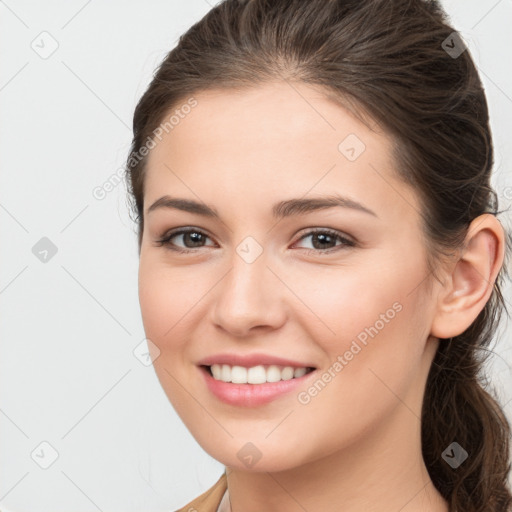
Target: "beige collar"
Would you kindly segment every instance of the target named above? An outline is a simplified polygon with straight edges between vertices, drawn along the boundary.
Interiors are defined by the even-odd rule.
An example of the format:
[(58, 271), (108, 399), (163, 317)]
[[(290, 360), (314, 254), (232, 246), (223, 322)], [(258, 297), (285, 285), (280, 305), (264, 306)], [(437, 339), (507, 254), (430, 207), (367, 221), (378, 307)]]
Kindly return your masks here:
[(222, 498), (218, 508), (216, 512), (231, 512), (230, 500), (229, 499), (228, 489), (227, 488)]

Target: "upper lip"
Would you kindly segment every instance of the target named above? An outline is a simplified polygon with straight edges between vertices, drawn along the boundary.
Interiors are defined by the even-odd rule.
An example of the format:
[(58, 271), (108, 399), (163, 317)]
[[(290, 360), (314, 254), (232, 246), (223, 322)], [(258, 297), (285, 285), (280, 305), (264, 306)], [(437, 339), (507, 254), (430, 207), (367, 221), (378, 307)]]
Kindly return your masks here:
[(232, 366), (240, 366), (249, 368), (260, 365), (266, 365), (289, 366), (296, 368), (308, 367), (315, 368), (312, 364), (292, 360), (272, 355), (259, 353), (246, 355), (229, 353), (223, 353), (205, 357), (196, 364), (201, 365), (210, 366), (214, 364), (226, 364)]

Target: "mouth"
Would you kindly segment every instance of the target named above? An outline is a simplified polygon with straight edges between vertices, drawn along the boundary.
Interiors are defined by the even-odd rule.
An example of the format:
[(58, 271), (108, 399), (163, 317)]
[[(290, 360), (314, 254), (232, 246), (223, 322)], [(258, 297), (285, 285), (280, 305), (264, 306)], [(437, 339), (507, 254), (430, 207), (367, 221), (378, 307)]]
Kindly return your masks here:
[(288, 401), (299, 388), (306, 385), (317, 372), (315, 367), (298, 367), (271, 365), (259, 365), (252, 367), (233, 366), (225, 364), (213, 364), (211, 365), (198, 365), (199, 370), (203, 377), (207, 388), (212, 395), (222, 402), (237, 407), (257, 407), (262, 406), (280, 398)]
[(314, 371), (315, 367), (298, 367), (274, 365), (258, 365), (250, 367), (246, 367), (237, 365), (221, 364), (215, 364), (211, 365), (200, 365), (200, 367), (210, 375), (214, 380), (227, 383), (260, 385), (267, 383), (273, 383), (281, 381), (296, 380)]

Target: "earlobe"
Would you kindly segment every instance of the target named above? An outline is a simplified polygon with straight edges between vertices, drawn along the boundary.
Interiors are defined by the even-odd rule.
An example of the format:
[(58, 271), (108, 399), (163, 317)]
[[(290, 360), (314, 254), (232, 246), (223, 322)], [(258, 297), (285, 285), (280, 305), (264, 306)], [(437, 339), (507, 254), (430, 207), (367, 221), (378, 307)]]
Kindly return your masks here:
[(452, 268), (451, 274), (447, 275), (443, 287), (439, 293), (437, 307), (430, 333), (437, 338), (450, 338), (461, 334), (471, 325), (485, 306), (491, 295), (497, 275), (502, 266), (504, 258), (505, 244), (504, 230), (500, 222), (492, 214), (484, 214), (473, 220), (469, 228), (464, 247)]

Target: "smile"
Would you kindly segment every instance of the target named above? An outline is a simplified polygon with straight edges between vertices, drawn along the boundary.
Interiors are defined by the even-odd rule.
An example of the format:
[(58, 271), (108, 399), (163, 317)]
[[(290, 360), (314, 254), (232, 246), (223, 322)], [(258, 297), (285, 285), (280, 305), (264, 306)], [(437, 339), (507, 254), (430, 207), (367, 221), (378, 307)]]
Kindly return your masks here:
[(283, 380), (288, 380), (301, 377), (313, 370), (313, 368), (305, 367), (294, 368), (290, 366), (267, 365), (259, 365), (247, 368), (242, 366), (223, 364), (214, 364), (208, 367), (212, 376), (215, 380), (240, 384), (262, 384), (268, 382), (277, 382)]
[(268, 365), (270, 366), (259, 365), (252, 367), (231, 366), (226, 364), (214, 364), (210, 366), (202, 364), (199, 368), (208, 389), (215, 397), (226, 404), (242, 407), (256, 407), (270, 402), (291, 393), (305, 383), (316, 372), (314, 368), (308, 367), (294, 368), (287, 366)]

